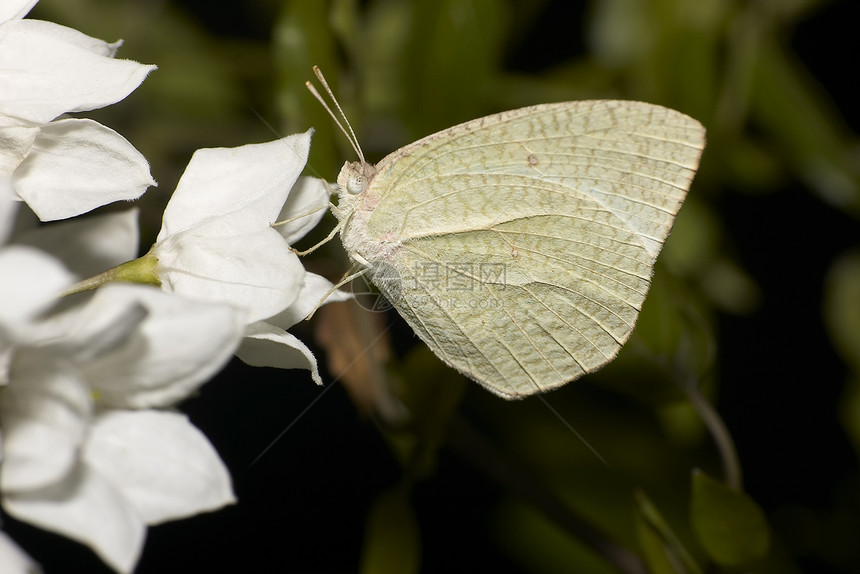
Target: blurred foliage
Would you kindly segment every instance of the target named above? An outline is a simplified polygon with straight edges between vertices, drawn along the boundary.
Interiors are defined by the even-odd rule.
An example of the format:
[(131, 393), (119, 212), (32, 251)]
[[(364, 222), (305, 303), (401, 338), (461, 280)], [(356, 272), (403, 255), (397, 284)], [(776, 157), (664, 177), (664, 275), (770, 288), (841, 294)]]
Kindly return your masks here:
[[(343, 380), (356, 404), (354, 418), (319, 404), (306, 416), (323, 421), (305, 448), (275, 449), (290, 472), (276, 475), (282, 493), (247, 487), (233, 520), (278, 531), (271, 539), (260, 531), (250, 539), (227, 528), (224, 544), (260, 570), (278, 559), (278, 571), (432, 572), (436, 571), (585, 572), (715, 572), (728, 563), (762, 572), (860, 571), (856, 534), (860, 529), (860, 263), (860, 151), (856, 129), (843, 118), (856, 98), (830, 94), (825, 71), (807, 67), (793, 43), (795, 32), (820, 17), (829, 23), (851, 20), (851, 0), (596, 0), (589, 2), (490, 0), (254, 0), (240, 3), (154, 0), (42, 0), (33, 14), (108, 40), (125, 39), (118, 56), (160, 65), (140, 89), (118, 105), (88, 114), (123, 134), (147, 156), (160, 187), (143, 198), (143, 249), (158, 229), (161, 210), (194, 149), (262, 141), (316, 127), (307, 173), (334, 180), (342, 161), (355, 159), (349, 144), (304, 86), (314, 64), (321, 66), (371, 162), (431, 132), (486, 114), (530, 104), (588, 98), (625, 98), (663, 104), (696, 117), (709, 131), (702, 166), (662, 255), (634, 337), (613, 364), (591, 376), (543, 397), (507, 404), (445, 368), (396, 323), (388, 335), (377, 314), (349, 312), (327, 322), (320, 313), (316, 340), (327, 352), (330, 380)], [(711, 426), (687, 398), (690, 384), (716, 402), (737, 436), (750, 497), (713, 478), (690, 479), (693, 467), (723, 477), (726, 453), (713, 447)], [(230, 428), (245, 437), (233, 469), (239, 481), (256, 452), (247, 437), (259, 426), (259, 442), (272, 439), (283, 419), (266, 426), (258, 409)], [(754, 519), (759, 534), (773, 525), (769, 554), (760, 536), (750, 550), (745, 530), (717, 520), (735, 504)], [(307, 267), (336, 279), (345, 269), (345, 257), (336, 240), (306, 260)], [(840, 63), (860, 53), (856, 32), (851, 38), (817, 38), (816, 44), (855, 48), (823, 56)], [(159, 548), (173, 548), (154, 531), (139, 571), (157, 570)], [(332, 486), (311, 497), (285, 482), (296, 475)], [(382, 443), (402, 470), (367, 466)], [(740, 366), (726, 349), (777, 350)], [(196, 563), (223, 555), (207, 534)], [(766, 459), (770, 451), (790, 451), (791, 471)], [(362, 439), (370, 416), (385, 440)], [(324, 237), (334, 220), (329, 218), (306, 240), (308, 245)], [(260, 513), (243, 522), (243, 508), (255, 508), (254, 496), (265, 498)], [(841, 461), (837, 474), (814, 466), (824, 458)], [(748, 444), (765, 435), (779, 440), (755, 451)], [(191, 548), (195, 537), (179, 523), (177, 536)], [(287, 506), (304, 521), (275, 519)], [(284, 374), (258, 372), (241, 377), (279, 379)], [(272, 401), (258, 386), (255, 405)], [(725, 331), (746, 333), (748, 340), (727, 339)], [(360, 371), (341, 374), (360, 357)], [(810, 443), (790, 443), (801, 431)], [(307, 325), (296, 334), (311, 341)], [(803, 495), (785, 484), (806, 486)]]
[(641, 491), (636, 491), (637, 510), (636, 521), (638, 533), (644, 559), (650, 572), (654, 574), (698, 574), (702, 572), (696, 561), (675, 534), (652, 501)]
[(740, 566), (751, 563), (766, 556), (770, 547), (770, 530), (765, 517), (757, 504), (744, 493), (735, 491), (700, 471), (693, 471), (693, 488), (691, 504), (691, 522), (698, 539), (708, 554), (716, 563), (728, 566)]
[(835, 348), (846, 363), (850, 365), (853, 374), (845, 388), (841, 408), (842, 422), (859, 456), (860, 454), (860, 295), (860, 248), (846, 253), (834, 262), (829, 271), (825, 284), (824, 315)]
[(420, 547), (418, 526), (405, 489), (399, 488), (381, 493), (368, 514), (368, 524), (365, 533), (360, 571), (361, 574), (385, 574), (390, 573), (411, 574), (420, 572)]

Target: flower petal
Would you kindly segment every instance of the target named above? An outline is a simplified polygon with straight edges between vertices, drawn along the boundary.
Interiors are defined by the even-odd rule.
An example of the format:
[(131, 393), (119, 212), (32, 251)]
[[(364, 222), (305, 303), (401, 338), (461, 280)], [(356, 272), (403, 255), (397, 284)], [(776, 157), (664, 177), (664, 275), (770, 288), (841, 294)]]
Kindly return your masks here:
[(158, 259), (158, 274), (164, 289), (188, 298), (232, 305), (247, 311), (249, 323), (269, 317), (281, 311), (293, 302), (300, 290), (304, 270), (298, 258), (279, 234), (268, 226), (255, 224), (256, 216), (254, 207), (250, 206), (242, 211), (211, 219), (181, 233), (169, 237), (155, 246), (154, 253)]
[(133, 507), (111, 483), (84, 465), (79, 465), (66, 481), (52, 488), (26, 495), (11, 495), (4, 493), (3, 506), (10, 515), (44, 529), (58, 533), (87, 545), (112, 568), (123, 573), (132, 571), (140, 556), (146, 533), (146, 525)]
[(13, 185), (18, 194), (43, 221), (47, 221), (72, 217), (115, 201), (136, 199), (150, 186), (154, 185), (146, 159), (123, 136), (96, 122), (85, 119), (68, 119), (53, 122), (43, 127), (33, 144), (29, 154), (13, 174)]
[(235, 502), (228, 471), (205, 436), (191, 424), (185, 415), (160, 411), (133, 411), (111, 410), (99, 415), (91, 428), (91, 434), (84, 451), (84, 460), (117, 487), (149, 525), (155, 524), (213, 510)]
[(66, 288), (72, 283), (73, 277), (60, 263), (49, 256), (31, 247), (19, 246), (11, 246), (0, 251), (0, 292), (0, 324), (9, 327), (28, 319), (55, 302)]
[(138, 225), (138, 209), (134, 208), (126, 211), (73, 219), (39, 227), (15, 237), (15, 244), (24, 244), (36, 247), (56, 257), (80, 279), (93, 276), (103, 271), (135, 258), (138, 253), (139, 232)]
[(0, 103), (0, 114), (36, 123), (46, 123), (64, 113), (96, 109), (118, 102), (134, 90), (155, 67), (127, 60), (116, 60), (91, 49), (99, 40), (91, 39), (88, 44), (80, 37), (85, 35), (56, 24), (32, 20), (12, 20), (0, 25), (0, 85), (4, 85), (4, 93)]
[(97, 295), (130, 299), (147, 309), (147, 317), (140, 326), (122, 346), (82, 366), (82, 370), (97, 396), (99, 405), (126, 408), (140, 408), (171, 405), (187, 396), (222, 368), (231, 357), (242, 337), (245, 316), (231, 307), (205, 304), (176, 297), (153, 288), (128, 285), (116, 285), (110, 290), (106, 287), (101, 289)]
[(246, 336), (235, 355), (244, 362), (252, 366), (264, 366), (287, 369), (307, 369), (311, 371), (312, 380), (318, 385), (322, 385), (322, 380), (319, 374), (317, 362), (313, 354), (308, 347), (293, 335), (273, 325), (260, 321), (247, 326)]
[[(0, 245), (3, 245), (11, 233), (14, 219), (18, 209), (18, 202), (12, 200), (13, 196), (11, 185), (8, 177), (0, 173)], [(2, 276), (8, 277), (6, 274)]]
[(158, 241), (197, 225), (209, 218), (247, 209), (253, 210), (255, 217), (251, 220), (258, 226), (267, 226), (275, 221), (293, 185), (304, 167), (308, 155), (312, 130), (267, 143), (247, 145), (235, 148), (200, 149), (195, 152), (164, 212), (162, 229), (158, 237)]
[(122, 40), (118, 40), (117, 42), (109, 43), (103, 40), (89, 36), (75, 29), (62, 26), (52, 22), (37, 20), (28, 20), (28, 26), (31, 33), (40, 33), (51, 36), (55, 39), (69, 43), (84, 49), (97, 55), (113, 58), (119, 48), (122, 44)]
[(91, 401), (88, 388), (75, 369), (65, 362), (56, 360), (34, 349), (21, 349), (14, 355), (10, 370), (10, 382), (0, 394), (0, 426), (3, 438), (3, 463), (0, 467), (0, 490), (5, 493), (30, 492), (61, 482), (72, 471), (91, 413)]
[(286, 201), (276, 220), (287, 222), (274, 227), (284, 237), (288, 244), (292, 245), (318, 224), (327, 211), (330, 202), (331, 190), (327, 183), (322, 179), (303, 176), (299, 178), (293, 187)]
[(42, 571), (39, 565), (8, 536), (4, 532), (0, 532), (0, 571), (10, 574), (36, 574)]
[(19, 125), (8, 118), (0, 117), (0, 175), (10, 176), (30, 152), (34, 141), (40, 132), (40, 127)]
[(323, 304), (348, 300), (354, 297), (351, 294), (340, 290), (331, 291), (333, 284), (322, 276), (306, 271), (300, 292), (293, 303), (287, 309), (265, 321), (283, 329), (288, 329), (306, 318), (310, 313)]
[(15, 19), (22, 19), (32, 8), (36, 4), (38, 0), (5, 0), (0, 6), (0, 23)]
[(81, 367), (94, 360), (124, 347), (138, 332), (143, 322), (148, 316), (148, 309), (139, 302), (133, 295), (140, 287), (123, 284), (111, 284), (100, 289), (82, 305), (78, 305), (63, 313), (57, 314), (33, 326), (26, 334), (29, 340), (46, 350), (73, 362)]

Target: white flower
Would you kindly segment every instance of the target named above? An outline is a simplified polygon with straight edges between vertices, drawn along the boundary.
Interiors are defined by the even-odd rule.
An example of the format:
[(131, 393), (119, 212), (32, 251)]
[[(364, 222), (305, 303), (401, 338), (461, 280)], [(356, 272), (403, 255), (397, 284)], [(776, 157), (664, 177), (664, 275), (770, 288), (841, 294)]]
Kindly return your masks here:
[(10, 185), (43, 221), (68, 218), (114, 201), (136, 199), (148, 186), (155, 185), (144, 157), (122, 136), (95, 121), (84, 119), (55, 119), (65, 113), (97, 109), (120, 101), (136, 88), (155, 67), (112, 58), (120, 43), (110, 44), (54, 23), (21, 19), (35, 3), (31, 0), (5, 0), (0, 11), (0, 185)]
[(136, 257), (139, 251), (138, 209), (133, 208), (125, 211), (106, 213), (56, 222), (49, 225), (40, 225), (28, 230), (24, 229), (20, 222), (15, 235), (10, 239), (14, 244), (31, 246), (51, 255), (62, 262), (68, 270), (72, 272), (77, 280), (91, 277)]
[[(73, 277), (58, 261), (36, 249), (24, 246), (11, 246), (0, 249), (0, 275), (3, 279), (0, 284), (0, 338), (4, 333), (12, 339), (29, 326), (29, 321), (56, 301), (67, 287), (71, 284)], [(3, 382), (3, 374), (0, 370), (0, 382)]]
[(264, 366), (287, 369), (303, 368), (311, 371), (312, 380), (318, 385), (322, 385), (317, 362), (311, 350), (300, 340), (286, 330), (305, 318), (325, 299), (325, 303), (347, 300), (352, 296), (341, 291), (332, 291), (332, 283), (318, 275), (306, 271), (301, 289), (292, 304), (282, 312), (264, 321), (257, 321), (246, 328), (246, 335), (236, 355), (246, 363), (253, 366)]
[(13, 201), (14, 193), (8, 180), (0, 175), (0, 247), (4, 244), (11, 233), (13, 226), (13, 221), (16, 215), (18, 208), (17, 202)]
[[(97, 291), (85, 305), (16, 328), (4, 372), (6, 384), (0, 396), (0, 428), (3, 438), (3, 463), (0, 467), (0, 491), (4, 508), (15, 517), (85, 543), (117, 571), (130, 572), (139, 557), (147, 525), (215, 509), (234, 501), (227, 471), (206, 439), (181, 414), (156, 410), (168, 407), (195, 390), (230, 358), (243, 333), (244, 317), (230, 307), (190, 302), (148, 287), (110, 284)], [(8, 253), (29, 248), (13, 247), (0, 252), (0, 275), (9, 270)], [(0, 316), (0, 327), (8, 326), (14, 317)], [(30, 302), (30, 309), (45, 308)]]
[[(315, 226), (325, 212), (330, 192), (321, 180), (299, 177), (307, 158), (312, 130), (279, 140), (235, 148), (203, 149), (195, 153), (165, 210), (162, 229), (150, 253), (157, 259), (156, 273), (164, 289), (188, 297), (233, 305), (248, 311), (247, 337), (238, 356), (249, 364), (311, 370), (314, 380), (320, 384), (316, 361), (308, 348), (285, 330), (308, 315), (332, 284), (321, 277), (307, 273), (289, 245)], [(272, 223), (294, 218), (291, 222), (272, 227)]]
[[(49, 305), (71, 281), (71, 276), (57, 262), (29, 247), (1, 248), (10, 232), (17, 205), (11, 200), (11, 190), (0, 181), (0, 276), (4, 278), (0, 283), (0, 396), (4, 392), (9, 380), (9, 365), (15, 335), (21, 332), (29, 320)], [(39, 571), (38, 565), (4, 533), (0, 531), (0, 571), (12, 573), (30, 574)]]
[(0, 567), (5, 574), (35, 574), (41, 571), (37, 563), (10, 539), (5, 533), (0, 532)]
[(232, 148), (202, 149), (195, 152), (164, 212), (162, 228), (151, 252), (158, 260), (157, 273), (165, 289), (188, 297), (234, 305), (247, 311), (249, 322), (269, 317), (279, 312), (293, 301), (300, 288), (304, 271), (298, 258), (281, 236), (271, 225), (275, 221), (305, 163), (309, 148), (311, 131), (272, 142)]
[[(27, 247), (0, 248), (0, 302), (0, 397), (4, 393), (9, 382), (9, 366), (15, 336), (23, 331), (31, 319), (49, 306), (71, 281), (72, 277), (58, 262), (34, 249)], [(0, 532), (0, 571), (25, 574), (39, 571), (38, 565), (4, 533)], [(0, 182), (0, 247), (11, 231), (12, 219), (16, 211), (16, 203), (11, 200), (11, 190)]]
[[(351, 296), (341, 291), (332, 291), (332, 283), (317, 274), (305, 272), (300, 290), (290, 305), (275, 315), (248, 325), (246, 336), (236, 355), (249, 365), (288, 369), (301, 368), (310, 370), (313, 382), (322, 385), (316, 360), (310, 349), (300, 340), (286, 330), (305, 318), (325, 299), (325, 303), (346, 300)], [(328, 204), (330, 196), (329, 187), (320, 180), (301, 177), (292, 190), (276, 220), (284, 223), (275, 227), (289, 244), (293, 244), (314, 228), (326, 212), (318, 207)]]
[(0, 23), (13, 19), (19, 19), (24, 17), (39, 0), (4, 0), (4, 2), (0, 3)]
[[(94, 294), (87, 303), (45, 316), (76, 277), (88, 275), (133, 257), (137, 249), (136, 210), (39, 227), (12, 237), (15, 244), (0, 249), (0, 393), (0, 428), (3, 450), (0, 468), (0, 494), (5, 511), (17, 518), (87, 544), (116, 571), (131, 572), (139, 557), (148, 525), (189, 516), (235, 502), (228, 472), (205, 437), (182, 414), (161, 410), (190, 395), (230, 358), (243, 334), (246, 319), (233, 307), (187, 301), (152, 288), (109, 284)], [(32, 567), (32, 562), (7, 539), (0, 536), (0, 570), (13, 572)], [(7, 238), (16, 209), (8, 186), (0, 186), (0, 240)], [(65, 261), (65, 265), (36, 247), (46, 248)]]

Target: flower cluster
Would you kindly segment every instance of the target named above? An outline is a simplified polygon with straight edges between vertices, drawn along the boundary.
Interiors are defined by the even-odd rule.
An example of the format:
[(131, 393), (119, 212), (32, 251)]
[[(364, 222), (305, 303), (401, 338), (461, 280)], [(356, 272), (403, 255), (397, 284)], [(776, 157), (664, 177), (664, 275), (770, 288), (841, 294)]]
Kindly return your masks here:
[[(0, 337), (0, 502), (8, 515), (87, 544), (115, 571), (131, 572), (141, 554), (147, 526), (216, 509), (234, 501), (229, 473), (206, 438), (173, 406), (199, 388), (235, 354), (250, 364), (309, 369), (315, 382), (321, 382), (311, 350), (286, 330), (306, 316), (333, 288), (323, 277), (306, 272), (290, 245), (320, 221), (329, 198), (328, 187), (319, 180), (298, 177), (308, 157), (311, 133), (230, 149), (206, 149), (195, 152), (164, 213), (162, 230), (148, 254), (137, 260), (137, 210), (69, 219), (109, 203), (138, 198), (153, 182), (146, 159), (122, 136), (95, 121), (64, 116), (117, 103), (138, 87), (155, 67), (114, 58), (118, 47), (56, 24), (24, 18), (36, 0), (7, 0), (0, 8)], [(36, 563), (0, 531), (0, 572), (33, 571)], [(31, 212), (48, 224), (27, 230), (18, 220)]]

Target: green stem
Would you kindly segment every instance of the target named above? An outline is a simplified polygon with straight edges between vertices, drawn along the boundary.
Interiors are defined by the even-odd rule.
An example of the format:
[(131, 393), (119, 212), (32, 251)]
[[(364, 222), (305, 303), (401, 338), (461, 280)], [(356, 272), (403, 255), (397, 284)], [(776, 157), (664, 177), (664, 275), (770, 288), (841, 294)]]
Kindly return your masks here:
[(126, 262), (95, 276), (83, 280), (70, 287), (64, 294), (66, 296), (94, 289), (111, 282), (124, 282), (160, 286), (161, 282), (156, 272), (158, 261), (151, 251), (144, 256), (134, 260)]
[(448, 444), (472, 464), (502, 485), (526, 499), (557, 524), (572, 534), (619, 571), (625, 574), (645, 574), (647, 570), (641, 559), (634, 553), (617, 543), (585, 518), (579, 515), (564, 501), (556, 496), (507, 452), (503, 451), (484, 437), (463, 419), (455, 414), (451, 420), (448, 435)]
[(708, 400), (704, 397), (699, 388), (693, 380), (681, 385), (690, 402), (707, 427), (717, 447), (723, 466), (725, 483), (731, 488), (739, 492), (743, 490), (741, 466), (734, 442), (723, 420)]

